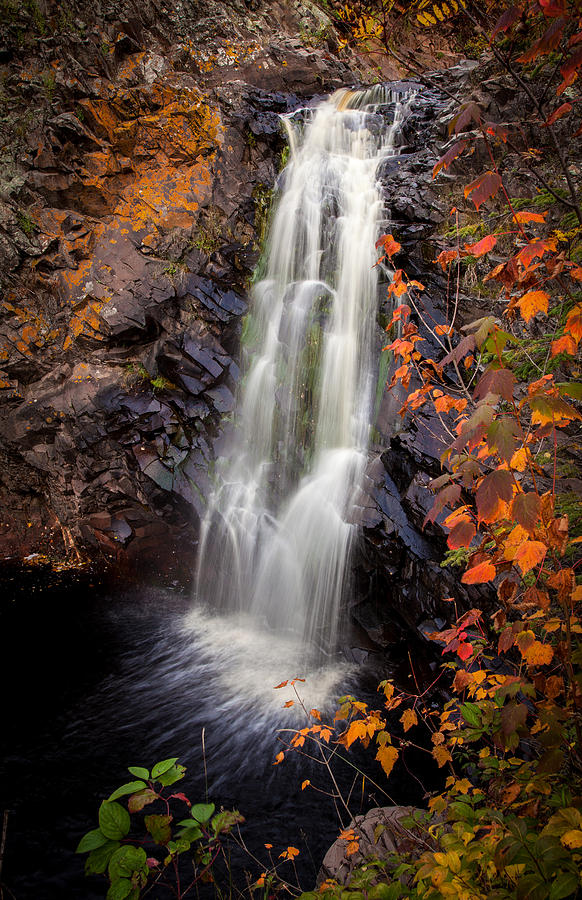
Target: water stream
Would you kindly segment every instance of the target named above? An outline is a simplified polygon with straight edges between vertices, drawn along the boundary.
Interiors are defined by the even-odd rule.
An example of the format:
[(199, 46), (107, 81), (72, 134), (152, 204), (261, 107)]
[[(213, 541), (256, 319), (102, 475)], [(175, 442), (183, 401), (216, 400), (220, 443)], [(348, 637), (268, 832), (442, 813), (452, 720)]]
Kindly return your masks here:
[[(216, 488), (203, 524), (197, 578), (197, 596), (222, 614), (245, 614), (256, 624), (296, 640), (301, 659), (319, 663), (337, 647), (343, 597), (348, 583), (350, 555), (357, 527), (357, 499), (366, 463), (372, 392), (375, 381), (372, 342), (377, 296), (376, 242), (382, 205), (376, 173), (380, 161), (396, 152), (393, 139), (400, 122), (403, 96), (380, 86), (366, 91), (339, 90), (320, 106), (284, 117), (292, 152), (268, 237), (264, 277), (254, 287), (251, 312), (245, 324), (246, 373), (235, 417), (234, 438), (220, 469)], [(395, 120), (388, 130), (378, 108), (393, 103)]]

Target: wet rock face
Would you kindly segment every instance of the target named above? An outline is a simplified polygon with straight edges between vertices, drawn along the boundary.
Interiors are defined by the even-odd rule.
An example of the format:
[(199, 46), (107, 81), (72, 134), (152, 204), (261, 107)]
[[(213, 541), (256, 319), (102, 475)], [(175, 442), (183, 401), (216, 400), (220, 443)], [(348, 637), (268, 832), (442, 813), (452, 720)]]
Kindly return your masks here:
[[(446, 552), (446, 534), (439, 524), (451, 511), (445, 508), (434, 524), (424, 522), (434, 500), (428, 484), (442, 473), (441, 456), (448, 440), (441, 420), (423, 409), (414, 418), (401, 421), (398, 412), (402, 399), (397, 390), (384, 394), (375, 422), (376, 444), (372, 446), (361, 510), (361, 534), (356, 553), (354, 568), (356, 602), (349, 613), (356, 624), (362, 650), (382, 658), (385, 649), (393, 659), (395, 645), (412, 652), (414, 658), (433, 666), (434, 646), (425, 636), (444, 627), (456, 610), (448, 598), (454, 597), (459, 610), (487, 604), (487, 589), (461, 586), (457, 568), (440, 568)], [(474, 65), (467, 63), (434, 80), (434, 85), (418, 91), (405, 113), (400, 136), (401, 156), (386, 160), (379, 172), (385, 203), (385, 232), (393, 233), (403, 247), (393, 263), (424, 283), (423, 303), (433, 323), (446, 322), (447, 282), (438, 267), (427, 262), (435, 257), (430, 241), (437, 231), (448, 228), (448, 204), (441, 188), (437, 194), (430, 175), (448, 137), (446, 125), (451, 114), (451, 103), (439, 88), (439, 81), (454, 83), (456, 90), (463, 87)], [(439, 351), (429, 333), (418, 320), (425, 354), (437, 358)], [(462, 296), (463, 314), (470, 316), (466, 321), (487, 313), (478, 311), (471, 317), (471, 301)], [(379, 348), (385, 345), (385, 336), (379, 331)], [(389, 306), (381, 307), (381, 313), (390, 318)]]
[[(248, 305), (248, 283), (258, 259), (259, 239), (284, 145), (279, 116), (313, 96), (353, 80), (351, 72), (328, 51), (335, 39), (328, 19), (307, 0), (290, 2), (179, 2), (75, 0), (65, 14), (39, 2), (36, 20), (27, 6), (10, 18), (0, 48), (6, 116), (0, 201), (0, 278), (4, 301), (0, 314), (0, 502), (4, 512), (0, 529), (0, 557), (44, 551), (61, 557), (75, 546), (89, 554), (157, 568), (183, 556), (185, 571), (191, 568), (199, 518), (204, 509), (222, 416), (231, 412), (240, 371), (236, 362), (241, 319)], [(317, 35), (317, 49), (305, 37)]]

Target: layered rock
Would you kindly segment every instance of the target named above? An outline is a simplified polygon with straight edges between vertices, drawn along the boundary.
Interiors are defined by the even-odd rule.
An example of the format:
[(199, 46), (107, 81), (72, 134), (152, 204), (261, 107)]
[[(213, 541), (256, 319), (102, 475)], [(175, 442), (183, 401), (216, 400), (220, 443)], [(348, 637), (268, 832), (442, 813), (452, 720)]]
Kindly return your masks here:
[[(13, 9), (0, 55), (5, 65), (4, 90), (8, 113), (6, 176), (0, 186), (0, 245), (3, 290), (0, 373), (2, 447), (0, 556), (100, 554), (157, 565), (183, 554), (191, 567), (198, 519), (204, 507), (222, 417), (232, 411), (239, 370), (236, 360), (241, 318), (247, 307), (249, 281), (258, 259), (259, 242), (284, 144), (278, 116), (354, 77), (331, 52), (336, 38), (326, 16), (311, 3), (177, 2), (110, 3), (79, 0), (55, 14), (51, 3)], [(22, 48), (22, 27), (31, 33)]]

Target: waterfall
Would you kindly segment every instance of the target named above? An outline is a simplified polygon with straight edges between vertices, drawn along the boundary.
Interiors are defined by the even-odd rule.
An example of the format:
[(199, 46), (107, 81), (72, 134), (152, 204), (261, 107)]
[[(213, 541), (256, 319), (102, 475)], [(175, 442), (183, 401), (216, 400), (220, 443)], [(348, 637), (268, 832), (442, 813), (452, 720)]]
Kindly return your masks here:
[[(341, 90), (315, 108), (283, 117), (289, 136), (291, 156), (271, 224), (262, 279), (254, 286), (251, 310), (244, 324), (243, 341), (248, 360), (235, 415), (232, 443), (217, 472), (217, 485), (202, 525), (197, 577), (197, 596), (217, 612), (249, 614), (258, 626), (299, 637), (306, 652), (329, 653), (335, 649), (357, 519), (355, 510), (366, 464), (374, 374), (373, 338), (378, 278), (374, 245), (378, 235), (382, 205), (376, 173), (380, 161), (396, 153), (392, 142), (401, 114), (402, 95), (380, 86), (367, 91)], [(394, 103), (394, 124), (388, 130), (378, 106)]]

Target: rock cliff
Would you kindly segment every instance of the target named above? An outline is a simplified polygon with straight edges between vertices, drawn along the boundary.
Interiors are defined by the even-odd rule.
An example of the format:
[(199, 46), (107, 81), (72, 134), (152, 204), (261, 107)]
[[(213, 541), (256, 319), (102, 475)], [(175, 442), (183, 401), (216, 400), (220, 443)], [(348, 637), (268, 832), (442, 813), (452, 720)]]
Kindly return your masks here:
[(52, 3), (6, 1), (7, 27), (0, 47), (3, 155), (0, 188), (0, 240), (2, 295), (0, 314), (0, 505), (0, 556), (47, 555), (55, 560), (85, 556), (166, 567), (183, 555), (191, 566), (198, 518), (204, 507), (221, 418), (232, 410), (237, 370), (238, 336), (284, 142), (278, 115), (355, 78), (335, 54), (336, 38), (328, 17), (311, 2), (166, 2), (162, 0)]

